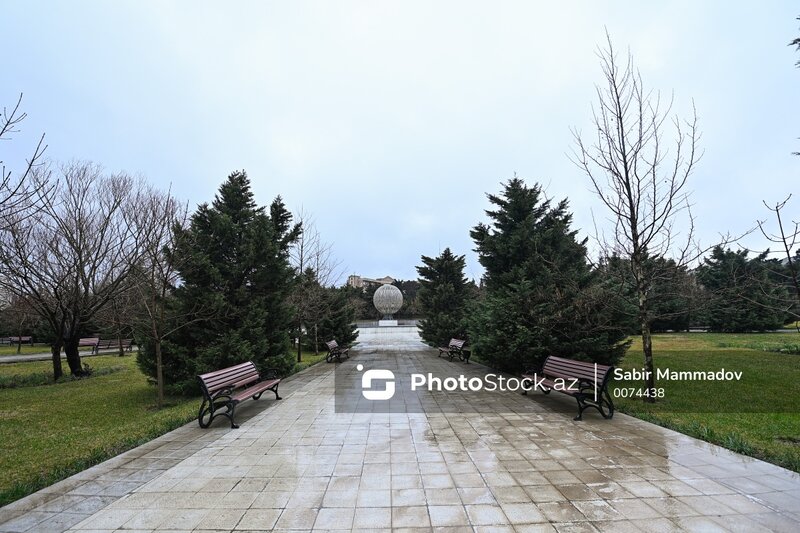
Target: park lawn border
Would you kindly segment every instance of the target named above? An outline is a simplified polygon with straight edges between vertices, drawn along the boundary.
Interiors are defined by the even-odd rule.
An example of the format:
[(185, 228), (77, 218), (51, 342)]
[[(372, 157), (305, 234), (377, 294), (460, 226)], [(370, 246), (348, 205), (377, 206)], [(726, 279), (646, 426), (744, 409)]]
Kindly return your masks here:
[(46, 473), (35, 476), (28, 481), (16, 482), (7, 489), (0, 491), (0, 507), (4, 506), (81, 472), (87, 469), (151, 441), (196, 419), (195, 415), (183, 417), (177, 417), (161, 422), (159, 426), (138, 437), (129, 437), (105, 447), (95, 448), (88, 451), (85, 457), (77, 458)]
[(678, 432), (705, 442), (719, 446), (733, 452), (760, 460), (795, 472), (800, 473), (800, 454), (794, 455), (784, 452), (774, 452), (752, 443), (736, 431), (719, 432), (703, 424), (672, 420), (657, 414), (620, 408), (620, 412), (647, 422)]

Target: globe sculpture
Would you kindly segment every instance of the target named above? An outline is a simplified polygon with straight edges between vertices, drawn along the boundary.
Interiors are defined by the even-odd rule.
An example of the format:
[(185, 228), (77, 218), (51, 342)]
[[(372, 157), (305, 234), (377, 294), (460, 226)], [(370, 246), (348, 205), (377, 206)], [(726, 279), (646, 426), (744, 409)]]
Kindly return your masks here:
[(383, 316), (383, 320), (392, 320), (392, 315), (398, 311), (401, 307), (403, 302), (402, 292), (396, 286), (387, 284), (378, 288), (374, 294), (373, 299), (374, 306)]

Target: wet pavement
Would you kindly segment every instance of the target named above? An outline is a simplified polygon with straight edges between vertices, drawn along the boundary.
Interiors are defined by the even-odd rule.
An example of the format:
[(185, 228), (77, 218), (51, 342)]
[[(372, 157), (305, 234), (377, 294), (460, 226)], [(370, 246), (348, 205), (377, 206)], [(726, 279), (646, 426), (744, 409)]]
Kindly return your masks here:
[(581, 422), (574, 422), (575, 401), (563, 395), (475, 392), (442, 393), (418, 392), (407, 413), (334, 412), (334, 367), (339, 367), (337, 378), (359, 379), (357, 367), (390, 369), (401, 379), (410, 372), (430, 372), (440, 376), (480, 376), (489, 371), (480, 365), (449, 362), (420, 343), (414, 328), (364, 329), (352, 357), (339, 365), (321, 363), (281, 383), (282, 402), (268, 399), (243, 403), (237, 411), (238, 430), (231, 430), (222, 417), (208, 431), (191, 424), (17, 502), (0, 509), (0, 531), (349, 531), (700, 531), (800, 531), (800, 475), (620, 414), (606, 421), (590, 409)]

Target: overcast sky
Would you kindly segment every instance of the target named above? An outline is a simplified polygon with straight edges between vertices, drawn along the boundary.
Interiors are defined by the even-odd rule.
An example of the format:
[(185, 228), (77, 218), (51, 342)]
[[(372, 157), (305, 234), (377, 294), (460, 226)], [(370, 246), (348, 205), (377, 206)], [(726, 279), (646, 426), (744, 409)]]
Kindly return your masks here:
[[(428, 2), (137, 2), (1, 2), (0, 25), (4, 39), (0, 64), (0, 103), (10, 105), (22, 91), (27, 119), (22, 133), (3, 149), (6, 162), (17, 166), (45, 131), (50, 159), (92, 159), (112, 171), (123, 170), (167, 186), (193, 206), (211, 200), (219, 184), (236, 168), (248, 171), (259, 204), (267, 204), (280, 193), (290, 209), (313, 212), (323, 238), (331, 243), (346, 272), (375, 277), (415, 278), (420, 255), (435, 255), (447, 246), (468, 257), (467, 276), (481, 276), (468, 229), (485, 219), (486, 196), (515, 173), (531, 183), (540, 182), (552, 198), (568, 197), (581, 235), (592, 234), (592, 215), (605, 216), (585, 177), (566, 157), (573, 146), (570, 127), (588, 131), (595, 84), (602, 78), (596, 52), (607, 28), (619, 50), (629, 47), (647, 85), (675, 97), (675, 111), (684, 116), (693, 98), (699, 114), (704, 156), (690, 182), (701, 239), (711, 244), (720, 232), (741, 233), (767, 214), (760, 200), (775, 202), (793, 191), (792, 216), (800, 212), (800, 157), (790, 155), (800, 149), (800, 54), (786, 44), (800, 34), (800, 7), (794, 2)], [(750, 238), (748, 247), (764, 244)]]

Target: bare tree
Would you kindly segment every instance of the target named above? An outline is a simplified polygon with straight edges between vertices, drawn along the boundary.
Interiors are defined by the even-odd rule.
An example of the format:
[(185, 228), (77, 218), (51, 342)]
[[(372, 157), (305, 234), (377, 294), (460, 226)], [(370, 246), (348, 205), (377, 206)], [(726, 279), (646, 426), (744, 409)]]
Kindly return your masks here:
[[(0, 228), (8, 224), (8, 219), (13, 219), (26, 210), (28, 205), (47, 188), (48, 183), (41, 183), (31, 188), (28, 178), (37, 166), (41, 164), (41, 160), (47, 147), (44, 143), (45, 134), (42, 134), (35, 148), (30, 156), (25, 162), (21, 171), (17, 173), (6, 167), (5, 159), (0, 159)], [(3, 107), (2, 114), (0, 118), (0, 146), (3, 141), (10, 141), (13, 134), (19, 132), (19, 125), (26, 119), (27, 114), (21, 111), (22, 93), (13, 108)]]
[(56, 183), (52, 177), (55, 172), (51, 166), (38, 166), (29, 176), (33, 190), (39, 191), (36, 197), (20, 204), (18, 210), (7, 217), (8, 225), (0, 233), (0, 286), (10, 293), (27, 300), (38, 315), (50, 326), (52, 337), (52, 353), (54, 376), (58, 380), (62, 375), (60, 352), (64, 348), (71, 373), (77, 376), (84, 375), (78, 345), (82, 330), (120, 291), (127, 290), (126, 279), (142, 254), (142, 238), (131, 223), (142, 184), (123, 174), (105, 175), (100, 167), (91, 163), (73, 162), (59, 167), (60, 178)]
[(134, 279), (130, 279), (109, 301), (105, 307), (98, 311), (95, 321), (102, 332), (117, 340), (118, 356), (126, 356), (123, 338), (133, 338), (135, 317), (139, 307), (139, 300), (135, 290)]
[(139, 303), (132, 316), (139, 340), (148, 341), (152, 345), (156, 366), (157, 405), (160, 409), (164, 404), (165, 385), (163, 371), (163, 343), (169, 336), (188, 325), (218, 317), (214, 310), (198, 307), (187, 309), (176, 306), (172, 298), (174, 289), (181, 283), (180, 270), (184, 265), (174, 253), (178, 233), (189, 226), (188, 204), (179, 202), (169, 191), (163, 192), (147, 187), (139, 197), (133, 225), (142, 237), (142, 255), (130, 278), (134, 299)]
[(186, 228), (188, 221), (188, 205), (179, 201), (169, 193), (148, 189), (140, 198), (135, 225), (144, 237), (143, 254), (133, 277), (135, 293), (140, 304), (136, 318), (137, 332), (152, 344), (156, 361), (157, 404), (160, 409), (164, 402), (164, 388), (162, 347), (164, 339), (186, 325), (208, 318), (199, 310), (181, 311), (171, 304), (172, 292), (180, 281), (179, 271), (180, 265), (173, 254), (177, 229)]
[[(585, 143), (579, 131), (573, 130), (576, 145), (572, 159), (589, 177), (595, 191), (610, 214), (610, 219), (614, 227), (612, 239), (597, 235), (603, 254), (609, 256), (615, 253), (628, 259), (635, 290), (643, 348), (645, 370), (650, 372), (646, 385), (649, 390), (655, 387), (651, 331), (651, 290), (654, 278), (661, 276), (652, 258), (671, 257), (678, 266), (685, 266), (695, 258), (693, 237), (694, 225), (689, 206), (687, 182), (700, 156), (697, 146), (699, 139), (696, 111), (687, 122), (671, 116), (672, 99), (663, 103), (659, 94), (645, 89), (639, 71), (635, 69), (630, 52), (621, 63), (615, 52), (610, 37), (607, 33), (607, 47), (598, 51), (604, 79), (603, 84), (596, 87), (598, 106), (593, 106), (593, 125), (597, 135), (591, 144)], [(670, 120), (675, 131), (670, 154), (663, 137)], [(688, 226), (682, 236), (675, 225), (684, 214)]]
[(333, 286), (342, 276), (341, 263), (334, 257), (332, 245), (323, 241), (312, 216), (302, 208), (297, 216), (301, 225), (302, 233), (291, 249), (291, 261), (296, 273), (296, 284), (291, 296), (291, 301), (295, 309), (295, 325), (297, 332), (297, 361), (301, 362), (302, 350), (303, 331), (313, 330), (315, 353), (318, 349), (317, 324), (327, 311), (327, 300), (325, 293), (326, 288)]
[[(797, 37), (788, 43), (789, 46), (793, 46), (796, 47), (796, 50), (800, 51), (800, 37)], [(800, 67), (800, 61), (799, 59), (796, 63), (796, 67)], [(793, 152), (793, 155), (797, 155), (800, 156), (800, 152)], [(800, 17), (797, 17), (797, 20), (800, 20)]]
[(766, 221), (757, 221), (758, 227), (763, 237), (770, 243), (777, 244), (781, 249), (777, 252), (784, 257), (780, 262), (783, 268), (775, 269), (770, 269), (770, 274), (775, 278), (779, 279), (788, 286), (791, 299), (784, 301), (776, 301), (767, 303), (770, 307), (781, 310), (793, 317), (796, 321), (800, 320), (800, 267), (798, 263), (800, 251), (798, 244), (800, 240), (800, 221), (785, 220), (785, 209), (792, 196), (790, 193), (784, 200), (777, 202), (772, 207), (765, 201), (763, 202), (766, 208), (774, 214), (774, 220), (777, 227), (776, 231), (767, 230)]

